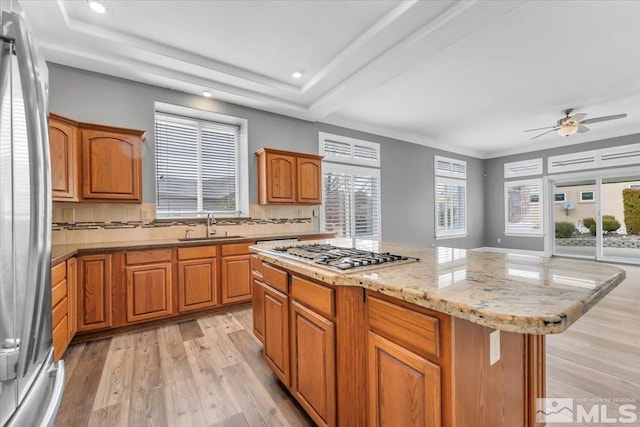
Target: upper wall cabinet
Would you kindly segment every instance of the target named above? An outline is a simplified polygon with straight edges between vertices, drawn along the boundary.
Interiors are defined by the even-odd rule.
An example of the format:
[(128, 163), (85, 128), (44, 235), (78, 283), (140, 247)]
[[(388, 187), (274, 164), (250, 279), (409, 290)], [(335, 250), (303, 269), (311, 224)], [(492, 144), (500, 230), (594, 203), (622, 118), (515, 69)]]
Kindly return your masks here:
[(297, 204), (318, 205), (322, 203), (322, 189), (321, 156), (263, 148), (255, 153), (258, 157), (258, 180), (259, 204)]
[(121, 202), (142, 203), (142, 143), (145, 137), (144, 131), (85, 123), (81, 123), (50, 113), (49, 120), (49, 130), (51, 161), (52, 195), (54, 201)]
[(53, 201), (79, 201), (80, 194), (79, 187), (80, 182), (79, 169), (79, 134), (78, 123), (60, 116), (50, 114), (49, 119), (49, 131), (51, 166), (52, 190)]

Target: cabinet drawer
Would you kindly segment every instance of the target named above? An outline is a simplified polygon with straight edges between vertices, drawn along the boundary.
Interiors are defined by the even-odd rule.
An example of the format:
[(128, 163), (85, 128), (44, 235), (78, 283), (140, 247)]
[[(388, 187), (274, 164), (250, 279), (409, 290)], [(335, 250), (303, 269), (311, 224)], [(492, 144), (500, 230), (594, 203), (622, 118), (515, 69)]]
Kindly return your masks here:
[(52, 290), (52, 307), (55, 307), (62, 299), (67, 297), (67, 281), (68, 280), (64, 279), (56, 284)]
[(52, 274), (51, 281), (52, 287), (54, 287), (60, 282), (66, 278), (67, 269), (66, 268), (66, 262), (62, 262), (52, 268)]
[(126, 264), (129, 265), (137, 264), (152, 263), (166, 261), (171, 261), (171, 249), (157, 249), (155, 250), (144, 250), (138, 251), (126, 252)]
[(423, 356), (432, 356), (439, 357), (439, 319), (419, 313), (374, 297), (368, 296), (367, 300), (369, 329)]
[(199, 247), (178, 248), (178, 259), (181, 260), (200, 259), (207, 258), (211, 258), (215, 257), (216, 253), (216, 246), (201, 246)]
[(57, 325), (61, 320), (63, 318), (68, 315), (68, 299), (64, 298), (58, 305), (53, 308), (52, 313), (52, 323), (53, 325)]
[(254, 276), (260, 279), (262, 279), (263, 276), (262, 271), (262, 260), (257, 257), (258, 256), (254, 254), (251, 258), (251, 268)]
[(68, 320), (66, 316), (64, 316), (53, 329), (52, 336), (52, 341), (54, 349), (54, 358), (56, 361), (59, 360), (62, 355), (68, 344), (67, 338), (68, 336)]
[(222, 245), (222, 256), (240, 255), (245, 254), (250, 254), (249, 247), (253, 245), (252, 241), (251, 243), (247, 243), (231, 244)]
[(263, 277), (263, 281), (269, 285), (277, 289), (286, 294), (288, 294), (288, 282), (287, 280), (288, 276), (287, 272), (278, 269), (264, 262), (262, 266)]
[(294, 276), (292, 276), (292, 281), (291, 294), (292, 298), (303, 303), (319, 313), (330, 317), (334, 316), (334, 290), (330, 288), (310, 282), (310, 281)]

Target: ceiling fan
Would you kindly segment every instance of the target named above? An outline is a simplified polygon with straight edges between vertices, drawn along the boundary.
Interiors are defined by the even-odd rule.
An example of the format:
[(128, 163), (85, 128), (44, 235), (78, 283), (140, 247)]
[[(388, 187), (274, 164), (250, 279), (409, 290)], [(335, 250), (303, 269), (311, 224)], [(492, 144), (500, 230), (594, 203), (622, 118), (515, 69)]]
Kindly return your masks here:
[(557, 131), (559, 135), (567, 137), (576, 133), (584, 133), (589, 131), (589, 128), (583, 125), (594, 123), (618, 119), (627, 117), (627, 114), (620, 114), (600, 117), (584, 120), (586, 113), (578, 113), (572, 116), (573, 108), (569, 108), (562, 111), (565, 116), (557, 121), (556, 126), (551, 126), (526, 130), (523, 132), (528, 132), (546, 130), (546, 131), (531, 138), (531, 139), (535, 139), (554, 131)]

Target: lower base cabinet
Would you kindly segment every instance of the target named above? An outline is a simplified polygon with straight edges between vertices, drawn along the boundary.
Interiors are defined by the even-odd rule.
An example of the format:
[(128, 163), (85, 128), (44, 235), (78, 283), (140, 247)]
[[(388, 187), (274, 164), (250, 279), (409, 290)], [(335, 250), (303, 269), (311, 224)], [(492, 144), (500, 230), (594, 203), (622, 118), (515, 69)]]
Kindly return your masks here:
[(173, 313), (172, 295), (171, 266), (170, 262), (165, 263), (151, 264), (126, 267), (126, 288), (127, 322), (137, 322), (169, 316)]
[(289, 301), (288, 296), (266, 285), (259, 285), (263, 286), (264, 294), (264, 336), (263, 355), (267, 363), (285, 386), (289, 387), (290, 383), (290, 358), (289, 335)]
[(426, 359), (379, 335), (369, 331), (368, 338), (368, 374), (369, 426), (414, 426), (435, 427), (441, 425), (440, 368)]
[(251, 300), (252, 295), (251, 284), (252, 280), (251, 273), (251, 254), (222, 257), (222, 303), (225, 304)]
[(78, 332), (85, 332), (109, 328), (113, 326), (112, 305), (112, 258), (111, 254), (98, 254), (94, 255), (83, 255), (78, 258)]
[(292, 351), (292, 381), (291, 388), (294, 395), (314, 421), (320, 426), (332, 426), (336, 425), (335, 350), (335, 327), (334, 323), (295, 301), (292, 301), (291, 333)]
[(259, 339), (259, 341), (264, 343), (264, 330), (265, 326), (264, 309), (264, 284), (255, 279), (253, 282), (253, 298), (252, 300), (253, 328), (254, 335)]

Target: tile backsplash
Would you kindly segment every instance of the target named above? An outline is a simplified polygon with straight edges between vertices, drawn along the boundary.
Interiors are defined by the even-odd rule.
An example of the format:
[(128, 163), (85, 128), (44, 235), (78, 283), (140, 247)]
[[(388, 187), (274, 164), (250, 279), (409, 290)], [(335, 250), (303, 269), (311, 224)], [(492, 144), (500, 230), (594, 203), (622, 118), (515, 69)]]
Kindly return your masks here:
[[(52, 219), (52, 245), (66, 244), (141, 240), (175, 239), (185, 237), (187, 230), (192, 230), (191, 237), (203, 237), (206, 233), (204, 219), (156, 220), (156, 204), (76, 203), (55, 202), (53, 206)], [(250, 218), (219, 218), (214, 228), (218, 234), (235, 235), (248, 235), (278, 233), (301, 233), (313, 231), (313, 208), (305, 206), (270, 206), (250, 205)]]

